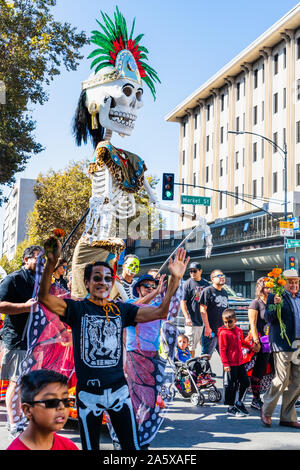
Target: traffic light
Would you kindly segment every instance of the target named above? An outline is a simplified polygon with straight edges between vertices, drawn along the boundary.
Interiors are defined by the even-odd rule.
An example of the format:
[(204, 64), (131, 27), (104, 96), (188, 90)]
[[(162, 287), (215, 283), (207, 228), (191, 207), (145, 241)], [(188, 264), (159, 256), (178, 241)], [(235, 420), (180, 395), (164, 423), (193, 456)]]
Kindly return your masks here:
[(293, 254), (288, 254), (288, 264), (287, 269), (296, 269), (298, 272), (298, 260), (297, 255)]
[(167, 200), (172, 201), (174, 198), (174, 173), (163, 173), (162, 190), (162, 200)]

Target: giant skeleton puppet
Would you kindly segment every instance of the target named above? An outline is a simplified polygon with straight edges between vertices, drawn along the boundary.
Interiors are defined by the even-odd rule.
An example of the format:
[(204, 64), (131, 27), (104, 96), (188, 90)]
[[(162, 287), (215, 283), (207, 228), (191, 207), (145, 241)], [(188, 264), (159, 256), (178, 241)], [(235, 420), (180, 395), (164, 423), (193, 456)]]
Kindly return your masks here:
[[(148, 194), (150, 202), (158, 209), (182, 214), (181, 209), (159, 204), (144, 174), (146, 167), (144, 161), (138, 156), (130, 152), (112, 146), (111, 140), (114, 132), (122, 136), (130, 136), (133, 130), (138, 111), (143, 105), (143, 85), (147, 84), (155, 100), (155, 82), (160, 82), (157, 73), (146, 63), (148, 50), (139, 44), (144, 34), (133, 38), (134, 22), (129, 35), (124, 17), (116, 7), (114, 22), (107, 15), (102, 13), (103, 24), (98, 21), (101, 31), (93, 31), (91, 41), (98, 46), (88, 57), (92, 59), (91, 68), (95, 67), (94, 73), (82, 84), (82, 90), (74, 120), (73, 130), (78, 145), (91, 139), (95, 148), (93, 161), (88, 168), (92, 178), (92, 195), (84, 233), (74, 253), (72, 272), (80, 274), (73, 279), (72, 294), (81, 298), (86, 292), (81, 280), (83, 267), (90, 259), (102, 259), (114, 265), (119, 254), (124, 247), (123, 241), (116, 237), (114, 220), (128, 219), (136, 214), (134, 194), (143, 186)], [(204, 234), (206, 245), (206, 256), (210, 256), (212, 246), (210, 229), (203, 218), (187, 211), (185, 215), (195, 218)], [(127, 298), (121, 285), (117, 283), (121, 296)]]

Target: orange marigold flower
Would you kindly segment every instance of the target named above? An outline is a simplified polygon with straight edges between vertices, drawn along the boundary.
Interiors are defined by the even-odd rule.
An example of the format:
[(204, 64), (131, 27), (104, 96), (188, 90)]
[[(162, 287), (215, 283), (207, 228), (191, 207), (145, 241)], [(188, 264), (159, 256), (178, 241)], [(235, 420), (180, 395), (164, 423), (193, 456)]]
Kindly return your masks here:
[(53, 231), (54, 235), (59, 238), (61, 238), (65, 236), (65, 231), (63, 229), (59, 228), (55, 228)]
[(286, 285), (286, 281), (283, 279), (279, 279), (278, 282), (278, 284), (282, 286)]
[(274, 286), (274, 283), (270, 281), (268, 282), (266, 282), (266, 287), (271, 288), (275, 287)]
[(265, 279), (264, 277), (264, 282), (268, 282), (269, 280), (269, 278), (267, 276)]
[(268, 277), (273, 277), (273, 271), (272, 271), (268, 273)]
[(283, 271), (279, 268), (274, 268), (273, 271), (273, 275), (274, 277), (278, 277), (282, 272)]

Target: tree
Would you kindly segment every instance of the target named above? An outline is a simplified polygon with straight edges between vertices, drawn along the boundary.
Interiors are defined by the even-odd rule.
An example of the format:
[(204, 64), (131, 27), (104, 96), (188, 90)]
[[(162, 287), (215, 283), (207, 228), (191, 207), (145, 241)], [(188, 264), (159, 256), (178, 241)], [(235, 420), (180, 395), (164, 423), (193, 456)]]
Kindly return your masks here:
[[(37, 199), (35, 203), (33, 211), (29, 214), (27, 222), (27, 235), (32, 244), (42, 244), (52, 233), (54, 228), (62, 228), (68, 236), (72, 231), (89, 206), (89, 200), (91, 196), (91, 181), (87, 171), (88, 161), (83, 161), (79, 162), (71, 162), (65, 169), (56, 171), (50, 169), (48, 173), (44, 175), (40, 174), (37, 179), (37, 183), (34, 188)], [(84, 220), (76, 232), (70, 243), (67, 255), (71, 256), (74, 248), (84, 229)]]
[[(0, 102), (0, 185), (10, 185), (14, 183), (14, 173), (24, 170), (28, 160), (32, 154), (37, 154), (43, 150), (42, 144), (36, 142), (33, 134), (36, 124), (32, 119), (31, 106), (37, 104), (42, 105), (49, 99), (45, 88), (60, 72), (62, 65), (68, 70), (76, 70), (81, 58), (79, 51), (82, 46), (88, 42), (85, 32), (78, 33), (69, 23), (62, 23), (54, 20), (51, 10), (56, 4), (56, 0), (0, 0), (0, 87), (2, 91)], [(0, 206), (4, 199), (0, 190)], [(5, 91), (5, 100), (3, 104), (3, 87)]]
[(33, 244), (29, 239), (27, 239), (22, 242), (18, 244), (15, 255), (14, 256), (11, 260), (8, 260), (7, 256), (5, 254), (0, 260), (0, 265), (6, 272), (8, 274), (15, 271), (20, 269), (22, 265), (22, 263), (23, 253), (26, 248)]

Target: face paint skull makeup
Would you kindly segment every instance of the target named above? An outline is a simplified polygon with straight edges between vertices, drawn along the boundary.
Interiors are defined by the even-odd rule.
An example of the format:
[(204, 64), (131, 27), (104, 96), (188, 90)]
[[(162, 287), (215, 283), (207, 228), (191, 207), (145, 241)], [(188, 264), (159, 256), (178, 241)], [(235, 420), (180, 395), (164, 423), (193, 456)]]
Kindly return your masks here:
[(103, 266), (94, 266), (92, 272), (90, 279), (85, 281), (86, 288), (88, 289), (91, 299), (96, 300), (100, 300), (104, 299), (108, 297), (112, 288), (113, 280), (110, 269)]
[(136, 258), (129, 258), (125, 263), (125, 269), (131, 274), (138, 274), (139, 270), (140, 261)]

